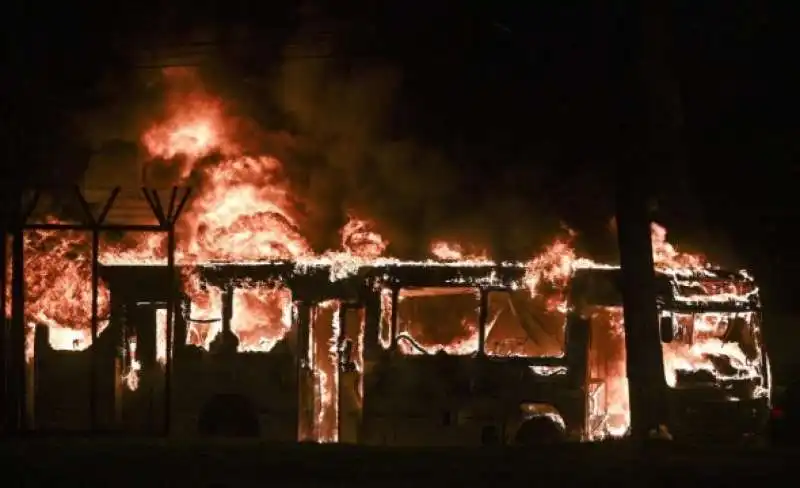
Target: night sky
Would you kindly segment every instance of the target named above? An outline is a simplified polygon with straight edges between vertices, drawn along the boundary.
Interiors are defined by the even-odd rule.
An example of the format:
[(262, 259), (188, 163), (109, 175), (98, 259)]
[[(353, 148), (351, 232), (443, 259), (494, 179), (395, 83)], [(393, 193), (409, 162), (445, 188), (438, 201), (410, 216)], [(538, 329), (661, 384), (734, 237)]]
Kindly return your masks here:
[[(9, 59), (2, 81), (6, 185), (22, 179), (51, 182), (79, 181), (99, 141), (85, 133), (94, 115), (112, 107), (132, 118), (152, 115), (158, 99), (131, 82), (177, 59), (201, 59), (198, 69), (210, 88), (235, 102), (238, 111), (268, 131), (287, 131), (307, 142), (305, 149), (286, 155), (287, 170), (308, 200), (309, 226), (320, 229), (339, 227), (346, 206), (372, 214), (392, 241), (412, 251), (417, 242), (438, 234), (476, 241), (502, 254), (528, 253), (548, 240), (564, 223), (581, 233), (580, 247), (598, 257), (615, 255), (611, 231), (613, 168), (620, 142), (614, 135), (626, 97), (617, 80), (639, 50), (623, 34), (626, 15), (601, 9), (561, 5), (581, 2), (488, 2), (455, 8), (451, 2), (429, 1), (413, 7), (404, 2), (318, 2), (319, 8), (300, 10), (291, 2), (267, 2), (257, 8), (239, 0), (223, 2), (153, 2), (74, 5), (18, 3), (7, 12), (4, 28)], [(795, 175), (799, 171), (796, 126), (798, 73), (790, 46), (795, 45), (790, 2), (684, 2), (659, 16), (666, 33), (657, 85), (663, 90), (664, 154), (650, 169), (654, 216), (668, 227), (671, 241), (688, 250), (701, 250), (726, 264), (751, 268), (762, 284), (766, 306), (775, 313), (795, 310), (794, 277), (800, 268), (795, 241)], [(273, 80), (284, 75), (284, 99), (276, 95)], [(107, 138), (135, 143), (134, 134), (109, 134)], [(188, 45), (197, 57), (173, 56)], [(316, 239), (323, 248), (331, 239), (323, 233)], [(287, 52), (286, 43), (300, 46)]]

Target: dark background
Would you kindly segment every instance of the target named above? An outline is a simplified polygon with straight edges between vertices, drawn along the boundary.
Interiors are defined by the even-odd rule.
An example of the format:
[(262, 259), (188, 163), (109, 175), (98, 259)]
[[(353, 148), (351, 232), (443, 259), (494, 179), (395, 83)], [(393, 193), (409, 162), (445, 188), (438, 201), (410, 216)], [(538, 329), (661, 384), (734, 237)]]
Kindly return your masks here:
[[(400, 252), (412, 253), (429, 238), (453, 236), (486, 245), (500, 255), (532, 252), (566, 224), (581, 234), (579, 246), (601, 260), (616, 253), (611, 231), (613, 169), (621, 142), (617, 130), (628, 95), (619, 78), (640, 51), (629, 33), (631, 14), (575, 2), (478, 2), (457, 6), (452, 2), (317, 2), (316, 7), (297, 7), (294, 2), (227, 2), (45, 3), (17, 2), (4, 13), (5, 73), (2, 77), (4, 184), (79, 181), (98, 147), (98, 138), (85, 135), (93, 116), (113, 107), (130, 114), (157, 106), (160, 97), (131, 81), (171, 64), (195, 64), (211, 89), (234, 102), (238, 112), (268, 131), (289, 133), (298, 144), (284, 161), (305, 202), (309, 228), (337, 229), (349, 207), (376, 219)], [(777, 354), (789, 359), (795, 309), (795, 277), (800, 268), (795, 247), (795, 176), (798, 171), (797, 113), (794, 16), (791, 2), (679, 2), (656, 15), (662, 34), (648, 26), (646, 36), (660, 45), (660, 60), (650, 81), (660, 95), (661, 152), (640, 184), (652, 186), (654, 218), (667, 225), (671, 241), (688, 250), (701, 250), (723, 265), (750, 267), (761, 283), (767, 311), (775, 317), (766, 330)], [(278, 97), (270, 81), (292, 72), (283, 97)], [(111, 134), (104, 139), (135, 145), (135, 135)], [(331, 243), (331, 232), (319, 232), (314, 244), (323, 248)]]

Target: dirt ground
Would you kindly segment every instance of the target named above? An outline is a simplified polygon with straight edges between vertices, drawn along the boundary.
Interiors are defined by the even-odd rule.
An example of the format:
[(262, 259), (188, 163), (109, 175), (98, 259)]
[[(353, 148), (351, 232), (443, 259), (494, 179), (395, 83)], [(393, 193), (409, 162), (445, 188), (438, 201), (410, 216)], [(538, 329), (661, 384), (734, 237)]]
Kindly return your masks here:
[(624, 444), (566, 445), (532, 449), (382, 449), (340, 446), (270, 446), (248, 441), (183, 442), (159, 440), (71, 439), (16, 439), (0, 441), (0, 454), (3, 460), (3, 486), (55, 486), (70, 482), (75, 486), (134, 486), (141, 487), (170, 486), (315, 486), (408, 486), (487, 485), (513, 481), (534, 484), (552, 481), (562, 486), (587, 486), (591, 484), (646, 483), (649, 488), (660, 486), (710, 486), (709, 483), (741, 486), (750, 481), (782, 483), (800, 463), (800, 451), (763, 449), (747, 450), (686, 448), (670, 445), (632, 446)]

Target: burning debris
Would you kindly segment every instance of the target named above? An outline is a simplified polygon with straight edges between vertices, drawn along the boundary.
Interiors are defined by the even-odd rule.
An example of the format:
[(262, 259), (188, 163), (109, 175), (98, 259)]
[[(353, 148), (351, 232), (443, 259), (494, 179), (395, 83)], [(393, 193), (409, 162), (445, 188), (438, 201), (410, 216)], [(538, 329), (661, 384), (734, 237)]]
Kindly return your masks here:
[[(571, 310), (590, 317), (601, 333), (604, 355), (593, 362), (594, 374), (612, 379), (604, 383), (605, 408), (599, 429), (609, 435), (623, 435), (629, 422), (621, 298), (579, 302), (569, 297), (573, 279), (581, 270), (613, 271), (617, 268), (578, 256), (569, 239), (559, 239), (527, 262), (495, 263), (485, 251), (468, 252), (462, 243), (435, 241), (431, 247), (432, 260), (410, 261), (386, 256), (388, 243), (369, 221), (352, 216), (342, 228), (340, 248), (316, 254), (301, 230), (300, 217), (279, 161), (271, 156), (247, 154), (237, 143), (218, 100), (196, 94), (171, 107), (170, 116), (149, 128), (141, 138), (152, 159), (147, 172), (171, 175), (171, 184), (191, 185), (195, 192), (176, 228), (176, 261), (180, 265), (182, 288), (193, 304), (186, 343), (208, 350), (222, 329), (223, 287), (208, 283), (213, 273), (239, 273), (231, 329), (238, 339), (238, 351), (270, 351), (291, 330), (292, 297), (286, 288), (252, 281), (255, 267), (279, 268), (282, 277), (324, 273), (331, 284), (367, 273), (378, 287), (386, 285), (400, 269), (450, 272), (448, 295), (433, 295), (422, 288), (402, 292), (393, 306), (384, 307), (384, 313), (397, 314), (401, 349), (407, 354), (471, 354), (479, 348), (476, 287), (509, 286), (515, 293), (501, 299), (489, 298), (486, 351), (497, 356), (560, 355), (565, 313)], [(748, 275), (722, 276), (700, 256), (681, 253), (666, 241), (666, 230), (654, 223), (652, 231), (655, 265), (668, 289), (661, 313), (673, 315), (684, 340), (664, 345), (668, 385), (679, 387), (687, 376), (706, 374), (709, 381), (722, 382), (761, 374), (753, 339), (741, 330), (758, 331), (751, 305), (758, 292)], [(64, 350), (82, 350), (90, 345), (90, 263), (87, 255), (89, 236), (76, 232), (35, 231), (25, 234), (26, 319), (31, 337), (36, 323), (48, 326), (51, 347)], [(161, 234), (103, 238), (100, 261), (104, 265), (161, 265), (165, 263), (165, 239)], [(322, 403), (329, 402), (338, 377), (334, 374), (335, 352), (320, 350), (314, 352), (331, 356), (316, 380), (321, 392)], [(532, 342), (528, 331), (516, 337), (506, 323), (511, 318), (537, 324), (546, 332)], [(457, 330), (425, 328), (421, 316), (445, 312), (455, 315), (447, 322), (458, 324)], [(129, 340), (130, 366), (124, 377), (132, 390), (137, 383), (136, 337)], [(99, 297), (100, 332), (108, 324), (109, 290), (102, 281)], [(158, 315), (158, 361), (166, 359), (166, 311)], [(702, 311), (714, 303), (728, 307), (741, 304), (741, 311)], [(29, 340), (28, 360), (33, 356), (33, 340)], [(338, 312), (331, 312), (328, 323), (338, 320)], [(558, 369), (538, 369), (551, 375)], [(333, 439), (329, 431), (320, 438)]]

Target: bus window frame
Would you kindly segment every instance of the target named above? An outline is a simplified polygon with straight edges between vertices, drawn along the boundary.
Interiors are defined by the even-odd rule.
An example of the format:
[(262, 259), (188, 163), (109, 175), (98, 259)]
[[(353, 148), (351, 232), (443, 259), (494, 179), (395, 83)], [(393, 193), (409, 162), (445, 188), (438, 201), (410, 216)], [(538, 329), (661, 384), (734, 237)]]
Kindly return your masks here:
[[(383, 349), (394, 354), (399, 354), (398, 341), (399, 332), (398, 317), (400, 294), (403, 289), (418, 289), (422, 288), (441, 289), (455, 289), (472, 290), (478, 297), (478, 313), (477, 317), (478, 335), (478, 345), (477, 350), (472, 354), (483, 356), (485, 355), (485, 335), (486, 317), (488, 305), (488, 293), (491, 291), (511, 291), (507, 288), (493, 289), (487, 289), (483, 287), (458, 285), (438, 284), (440, 285), (420, 286), (396, 286), (384, 288), (391, 290), (391, 314), (389, 322), (390, 330), (390, 343), (388, 349)], [(384, 313), (382, 300), (379, 305), (381, 308), (380, 312), (381, 316)], [(378, 347), (383, 348), (379, 341)], [(377, 337), (381, 336), (380, 329)]]

